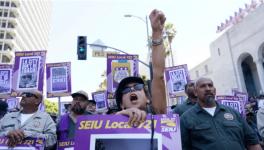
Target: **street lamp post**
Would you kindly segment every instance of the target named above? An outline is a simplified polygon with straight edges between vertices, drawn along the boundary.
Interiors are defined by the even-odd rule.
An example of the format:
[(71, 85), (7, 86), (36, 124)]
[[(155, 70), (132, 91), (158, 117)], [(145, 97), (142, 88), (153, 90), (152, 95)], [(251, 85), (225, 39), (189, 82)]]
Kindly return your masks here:
[(153, 79), (152, 61), (152, 58), (150, 45), (149, 34), (148, 21), (148, 17), (147, 15), (145, 19), (144, 19), (138, 16), (133, 15), (129, 14), (125, 14), (127, 15), (124, 15), (124, 17), (133, 17), (138, 19), (142, 21), (146, 24), (146, 27), (147, 41), (149, 58), (149, 65), (150, 81)]

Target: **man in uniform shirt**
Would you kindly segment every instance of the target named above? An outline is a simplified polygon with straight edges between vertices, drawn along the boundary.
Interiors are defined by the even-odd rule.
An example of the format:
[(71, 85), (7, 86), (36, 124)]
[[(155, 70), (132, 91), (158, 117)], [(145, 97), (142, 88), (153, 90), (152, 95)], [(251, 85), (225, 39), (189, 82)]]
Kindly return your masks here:
[(215, 98), (216, 90), (211, 79), (207, 78), (201, 78), (196, 81), (195, 86), (195, 93), (198, 98), (197, 104), (190, 109), (181, 116), (180, 120), (181, 134), (182, 144), (183, 150), (190, 150), (194, 149), (201, 150), (245, 150), (246, 148), (250, 150), (261, 150), (257, 136), (255, 133), (237, 111), (229, 107), (216, 103)]
[(46, 147), (50, 147), (54, 145), (56, 142), (56, 125), (50, 116), (50, 115), (45, 112), (42, 112), (38, 111), (39, 104), (42, 102), (42, 95), (43, 94), (38, 91), (29, 91), (21, 93), (22, 98), (20, 104), (22, 108), (22, 110), (18, 112), (14, 112), (6, 114), (1, 120), (0, 123), (0, 136), (4, 136), (8, 137), (8, 146), (13, 147), (14, 147), (21, 141), (25, 138), (28, 137), (40, 138), (44, 138), (46, 143), (45, 144)]
[(179, 114), (180, 117), (185, 111), (186, 111), (196, 104), (197, 100), (197, 96), (194, 93), (194, 81), (189, 81), (185, 86), (185, 92), (188, 97), (184, 103), (183, 104), (175, 105), (177, 106), (173, 109), (173, 113), (175, 113)]

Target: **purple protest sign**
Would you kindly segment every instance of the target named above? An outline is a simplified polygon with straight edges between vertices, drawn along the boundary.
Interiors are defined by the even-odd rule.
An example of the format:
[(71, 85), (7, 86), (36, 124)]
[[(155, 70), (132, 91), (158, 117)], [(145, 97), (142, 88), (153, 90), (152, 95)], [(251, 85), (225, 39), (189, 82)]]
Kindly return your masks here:
[[(151, 145), (157, 150), (182, 150), (181, 142), (180, 127), (179, 117), (176, 113), (171, 115), (154, 115), (152, 120), (150, 115), (148, 115), (146, 121), (137, 127), (132, 127), (128, 125), (128, 117), (119, 115), (94, 115), (82, 116), (78, 117), (75, 140), (75, 145), (74, 149), (88, 149), (92, 150), (99, 149), (103, 147), (109, 150), (124, 150), (122, 149), (131, 150), (143, 150), (150, 149)], [(151, 130), (152, 126), (154, 126), (153, 137), (151, 140)]]
[(244, 104), (244, 105), (248, 103), (248, 94), (245, 92), (241, 92), (237, 90), (233, 89), (232, 91), (233, 95), (239, 97), (243, 100)]
[(216, 95), (216, 100), (221, 104), (228, 106), (236, 110), (243, 116), (245, 115), (245, 112), (244, 103), (242, 99), (236, 96), (230, 96), (222, 95), (218, 95), (217, 97)]
[(11, 92), (12, 76), (12, 65), (2, 64), (0, 64), (0, 98), (8, 98), (10, 96)]
[(107, 98), (110, 99), (114, 98), (114, 93), (119, 83), (122, 79), (127, 77), (130, 76), (138, 76), (138, 55), (128, 55), (112, 54), (108, 54), (107, 57)]
[(8, 98), (6, 101), (8, 105), (8, 111), (11, 111), (17, 108), (19, 108), (19, 99), (17, 98)]
[(60, 63), (50, 63), (46, 64), (46, 69), (47, 77), (46, 75), (47, 81), (47, 96), (48, 98), (55, 97), (70, 96), (71, 92), (71, 63), (69, 62), (64, 62)]
[(107, 102), (106, 91), (100, 91), (96, 92), (93, 92), (92, 95), (94, 101), (95, 99), (96, 105), (96, 109), (99, 110), (107, 109), (108, 105)]
[(44, 139), (40, 138), (29, 138), (29, 137), (24, 139), (13, 148), (11, 148), (7, 146), (8, 138), (4, 137), (0, 137), (0, 150), (10, 150), (8, 149), (17, 150), (44, 150), (44, 141), (45, 143)]
[(176, 97), (178, 93), (180, 93), (184, 92), (184, 88), (187, 83), (190, 79), (187, 66), (185, 63), (184, 65), (182, 65), (171, 67), (165, 68), (165, 77), (167, 84), (167, 88), (169, 95), (170, 98), (174, 98)]
[(22, 91), (31, 90), (37, 90), (41, 92), (43, 92), (44, 72), (45, 63), (46, 57), (46, 51), (24, 51), (22, 52), (15, 52), (15, 62), (13, 70), (12, 91), (11, 96), (15, 96), (13, 97), (19, 96), (19, 95)]
[(62, 140), (57, 142), (59, 143), (57, 144), (58, 146), (57, 150), (74, 150), (74, 141), (72, 140)]

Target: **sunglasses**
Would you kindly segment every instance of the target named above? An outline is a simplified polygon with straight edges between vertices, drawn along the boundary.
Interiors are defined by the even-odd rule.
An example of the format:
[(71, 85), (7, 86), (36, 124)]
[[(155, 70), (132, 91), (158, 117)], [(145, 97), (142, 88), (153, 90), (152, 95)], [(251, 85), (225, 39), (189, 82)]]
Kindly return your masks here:
[(122, 90), (122, 94), (126, 94), (131, 92), (134, 91), (139, 91), (143, 89), (144, 88), (144, 84), (135, 84), (135, 85), (131, 87), (127, 87)]
[(23, 92), (21, 96), (24, 97), (32, 97), (39, 98), (34, 94), (26, 92), (24, 92), (24, 94)]

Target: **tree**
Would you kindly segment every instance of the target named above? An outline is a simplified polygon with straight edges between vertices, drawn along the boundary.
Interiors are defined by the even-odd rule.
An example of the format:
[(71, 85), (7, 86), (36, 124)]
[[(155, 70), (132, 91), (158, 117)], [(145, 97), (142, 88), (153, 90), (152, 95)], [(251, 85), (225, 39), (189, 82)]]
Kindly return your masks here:
[(44, 103), (46, 112), (50, 114), (58, 114), (58, 103), (56, 102), (51, 102), (50, 100), (46, 99), (45, 98)]
[(170, 23), (166, 23), (164, 29), (165, 27), (165, 31), (167, 36), (168, 41), (168, 45), (164, 46), (168, 49), (166, 52), (166, 56), (170, 56), (169, 55), (171, 56), (172, 66), (174, 66), (174, 60), (173, 56), (172, 49), (171, 45), (172, 41), (174, 38), (177, 32), (175, 27), (174, 24)]

